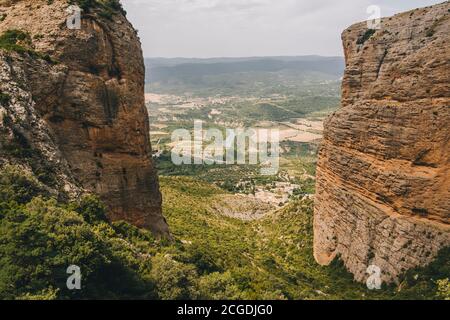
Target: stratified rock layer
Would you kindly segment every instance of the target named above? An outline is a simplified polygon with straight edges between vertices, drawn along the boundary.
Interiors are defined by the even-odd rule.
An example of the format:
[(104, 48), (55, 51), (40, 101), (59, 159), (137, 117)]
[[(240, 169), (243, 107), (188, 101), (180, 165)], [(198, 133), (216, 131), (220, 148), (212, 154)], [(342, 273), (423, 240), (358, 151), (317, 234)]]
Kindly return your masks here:
[[(0, 1), (0, 12), (4, 20), (0, 23), (0, 33), (14, 29), (27, 32), (32, 40), (32, 48), (42, 56), (49, 55), (57, 64), (26, 54), (2, 53), (3, 79), (10, 79), (8, 83), (2, 82), (2, 91), (13, 97), (3, 111), (14, 121), (16, 127), (22, 126), (22, 130), (33, 148), (41, 150), (53, 150), (43, 154), (50, 165), (61, 169), (68, 184), (64, 187), (66, 192), (74, 189), (77, 183), (82, 189), (98, 194), (109, 207), (111, 220), (125, 220), (137, 226), (151, 229), (156, 235), (168, 235), (168, 227), (161, 213), (161, 198), (156, 172), (151, 159), (148, 117), (144, 102), (144, 66), (140, 42), (135, 31), (119, 9), (102, 15), (102, 9), (96, 8), (83, 13), (81, 29), (72, 31), (66, 25), (68, 1), (25, 0), (21, 1)], [(40, 123), (40, 129), (26, 122), (19, 114), (19, 104)], [(22, 91), (23, 97), (17, 96)]]
[(365, 273), (369, 265), (378, 265), (382, 271), (382, 280), (387, 282), (396, 281), (401, 274), (410, 268), (430, 263), (440, 249), (450, 244), (450, 40), (450, 3), (446, 2), (439, 5), (400, 14), (390, 18), (382, 19), (381, 29), (368, 33), (366, 23), (359, 23), (344, 31), (342, 36), (346, 60), (346, 69), (343, 83), (341, 108), (326, 120), (324, 138), (319, 155), (315, 204), (314, 231), (314, 254), (319, 264), (329, 264), (338, 254), (358, 281), (365, 281), (369, 275)]

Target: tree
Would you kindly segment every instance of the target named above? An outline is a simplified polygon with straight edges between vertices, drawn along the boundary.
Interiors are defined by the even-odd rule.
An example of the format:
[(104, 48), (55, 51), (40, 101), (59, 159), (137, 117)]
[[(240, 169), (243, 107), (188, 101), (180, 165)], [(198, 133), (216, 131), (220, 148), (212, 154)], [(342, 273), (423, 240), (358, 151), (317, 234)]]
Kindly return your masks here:
[(450, 300), (450, 282), (448, 278), (440, 280), (437, 281), (438, 289), (438, 296), (445, 300)]
[(196, 283), (197, 273), (193, 265), (183, 264), (174, 260), (168, 255), (159, 254), (152, 258), (152, 263), (151, 278), (155, 283), (159, 297), (164, 300), (171, 300), (194, 299), (197, 297), (197, 292)]

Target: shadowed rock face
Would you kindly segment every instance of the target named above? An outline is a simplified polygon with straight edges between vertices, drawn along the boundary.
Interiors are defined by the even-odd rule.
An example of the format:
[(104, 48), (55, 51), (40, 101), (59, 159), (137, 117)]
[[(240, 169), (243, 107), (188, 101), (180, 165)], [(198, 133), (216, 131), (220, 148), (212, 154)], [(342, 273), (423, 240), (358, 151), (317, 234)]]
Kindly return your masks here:
[(340, 255), (348, 269), (358, 281), (366, 281), (368, 266), (373, 264), (381, 267), (383, 280), (389, 282), (397, 280), (399, 275), (408, 269), (431, 262), (441, 248), (450, 244), (450, 21), (450, 2), (405, 13), (382, 20), (382, 28), (368, 38), (366, 23), (359, 23), (344, 31), (342, 36), (346, 60), (346, 69), (343, 81), (341, 108), (326, 120), (324, 137), (319, 156), (314, 225), (314, 252), (317, 262), (327, 265), (336, 255)]
[[(98, 194), (110, 208), (110, 219), (115, 220), (125, 220), (137, 226), (151, 229), (156, 235), (169, 235), (168, 227), (161, 213), (161, 197), (156, 172), (152, 162), (149, 138), (149, 123), (144, 101), (144, 66), (140, 42), (134, 29), (124, 16), (118, 10), (109, 18), (99, 14), (101, 9), (94, 9), (82, 15), (82, 25), (80, 30), (69, 30), (66, 25), (68, 1), (58, 0), (51, 4), (47, 1), (0, 1), (0, 12), (7, 13), (4, 21), (0, 23), (0, 33), (12, 29), (24, 30), (31, 36), (33, 50), (43, 54), (48, 54), (58, 63), (54, 65), (33, 59), (17, 58), (12, 66), (23, 71), (27, 89), (31, 95), (33, 108), (46, 126), (52, 141), (57, 147), (59, 157), (66, 162), (77, 184), (86, 190)], [(30, 143), (34, 142), (34, 137), (30, 137)]]

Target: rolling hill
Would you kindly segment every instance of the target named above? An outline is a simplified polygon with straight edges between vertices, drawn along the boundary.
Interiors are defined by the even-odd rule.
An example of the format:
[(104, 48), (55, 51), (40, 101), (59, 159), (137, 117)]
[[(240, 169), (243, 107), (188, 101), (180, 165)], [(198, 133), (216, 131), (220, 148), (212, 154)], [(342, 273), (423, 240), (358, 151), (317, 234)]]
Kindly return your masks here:
[(179, 58), (168, 59), (160, 58), (145, 58), (147, 91), (171, 93), (180, 93), (191, 92), (202, 95), (207, 94), (245, 94), (266, 91), (268, 87), (275, 93), (282, 93), (306, 85), (337, 81), (342, 77), (344, 69), (344, 59), (339, 57), (302, 56), (300, 57), (266, 57), (232, 58), (195, 59)]

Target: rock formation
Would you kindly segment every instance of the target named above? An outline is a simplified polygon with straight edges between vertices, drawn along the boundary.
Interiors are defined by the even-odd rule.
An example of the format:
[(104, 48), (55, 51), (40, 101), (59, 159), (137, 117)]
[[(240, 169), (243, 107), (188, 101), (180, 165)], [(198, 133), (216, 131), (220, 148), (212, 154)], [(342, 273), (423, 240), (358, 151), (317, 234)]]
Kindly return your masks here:
[[(168, 228), (161, 212), (161, 198), (156, 172), (151, 159), (148, 117), (144, 102), (144, 66), (140, 42), (136, 32), (126, 18), (117, 1), (85, 1), (80, 30), (68, 29), (66, 21), (68, 16), (67, 7), (75, 1), (20, 0), (16, 1), (0, 1), (0, 35), (12, 33), (14, 46), (4, 46), (0, 51), (1, 102), (0, 110), (2, 126), (0, 157), (2, 163), (20, 164), (34, 171), (46, 171), (54, 176), (46, 183), (58, 193), (64, 193), (73, 196), (85, 191), (97, 194), (110, 208), (110, 220), (125, 220), (137, 226), (151, 229), (156, 235), (168, 235)], [(19, 140), (20, 150), (31, 149), (30, 153), (20, 156), (6, 147), (14, 140)], [(32, 162), (26, 158), (34, 157)]]
[(357, 281), (365, 281), (369, 275), (365, 272), (370, 264), (381, 268), (383, 282), (397, 281), (399, 276), (408, 269), (430, 263), (440, 249), (450, 244), (450, 15), (450, 2), (399, 14), (390, 18), (381, 19), (381, 30), (368, 30), (366, 22), (353, 25), (342, 33), (346, 63), (346, 69), (343, 81), (341, 108), (326, 120), (324, 138), (319, 155), (314, 224), (314, 252), (316, 260), (321, 264), (329, 264), (338, 254)]

